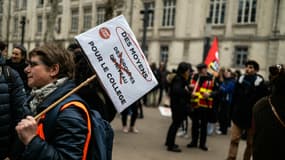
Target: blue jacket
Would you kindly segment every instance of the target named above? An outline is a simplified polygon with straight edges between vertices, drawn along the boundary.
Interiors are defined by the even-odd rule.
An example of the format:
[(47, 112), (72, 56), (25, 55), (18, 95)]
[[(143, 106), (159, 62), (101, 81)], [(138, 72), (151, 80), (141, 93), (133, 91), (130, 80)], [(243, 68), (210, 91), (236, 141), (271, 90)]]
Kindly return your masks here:
[(225, 104), (230, 105), (232, 104), (232, 99), (235, 87), (235, 80), (232, 78), (227, 78), (229, 79), (225, 79), (220, 85), (219, 90), (220, 94), (221, 102)]
[[(3, 63), (1, 63), (0, 66), (0, 134), (0, 159), (5, 159), (3, 158), (7, 156), (9, 148), (12, 143), (11, 140), (16, 138), (11, 136), (16, 136), (15, 127), (18, 122), (25, 116), (25, 111), (23, 108), (23, 106), (26, 96), (23, 83), (18, 73), (14, 70), (10, 68), (8, 74), (9, 72), (10, 76), (9, 81), (4, 75), (4, 70)], [(7, 69), (6, 66), (5, 69)]]
[[(26, 146), (24, 151), (23, 151), (20, 159), (30, 160), (33, 159), (41, 160), (45, 159), (54, 160), (61, 160), (66, 159), (71, 160), (75, 160), (81, 159), (83, 153), (83, 149), (86, 137), (88, 131), (86, 122), (84, 118), (84, 115), (79, 108), (71, 106), (59, 112), (57, 118), (54, 122), (55, 122), (55, 126), (52, 131), (45, 131), (45, 126), (44, 128), (46, 139), (47, 140), (42, 140), (38, 135)], [(72, 90), (75, 86), (73, 81), (69, 80), (57, 89), (49, 96), (44, 101), (41, 105), (37, 107), (37, 113), (39, 113), (50, 105), (58, 99), (65, 95), (68, 91)], [(48, 125), (47, 118), (43, 120), (44, 126)], [(29, 98), (26, 105), (28, 104), (30, 98)], [(45, 115), (48, 117), (49, 112)], [(60, 103), (59, 105), (63, 105), (65, 104)], [(46, 133), (51, 133), (47, 135)]]

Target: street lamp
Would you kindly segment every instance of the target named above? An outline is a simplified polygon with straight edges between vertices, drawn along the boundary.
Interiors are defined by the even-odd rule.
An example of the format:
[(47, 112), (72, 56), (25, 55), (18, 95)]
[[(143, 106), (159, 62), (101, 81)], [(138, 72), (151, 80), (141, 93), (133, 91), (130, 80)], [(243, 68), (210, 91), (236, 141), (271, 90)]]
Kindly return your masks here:
[(210, 42), (211, 26), (211, 18), (209, 17), (206, 18), (205, 33), (204, 43), (203, 54), (203, 60), (202, 62), (203, 64), (207, 56), (208, 51), (209, 51), (210, 46)]
[(141, 9), (140, 14), (143, 14), (143, 30), (142, 45), (141, 43), (142, 50), (146, 57), (147, 57), (146, 50), (147, 48), (146, 43), (146, 39), (147, 35), (146, 37), (147, 30), (149, 19), (149, 13), (153, 13), (153, 10), (149, 10), (149, 5), (148, 3), (144, 3), (144, 10), (142, 10)]
[(24, 43), (25, 30), (25, 26), (26, 22), (24, 21), (26, 21), (26, 17), (24, 16), (23, 16), (20, 22), (21, 26), (21, 45), (25, 44)]

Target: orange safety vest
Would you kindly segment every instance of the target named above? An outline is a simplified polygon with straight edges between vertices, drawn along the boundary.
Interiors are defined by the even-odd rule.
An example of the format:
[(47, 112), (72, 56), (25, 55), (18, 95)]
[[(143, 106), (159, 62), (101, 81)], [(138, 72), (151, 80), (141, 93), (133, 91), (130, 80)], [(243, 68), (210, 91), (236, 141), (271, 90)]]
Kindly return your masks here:
[[(88, 151), (89, 144), (91, 137), (91, 122), (89, 113), (85, 106), (85, 105), (78, 101), (72, 101), (68, 103), (67, 103), (61, 107), (60, 111), (61, 111), (68, 107), (72, 105), (73, 106), (77, 107), (83, 110), (85, 114), (87, 121), (88, 132), (86, 137), (86, 141), (85, 141), (83, 153), (82, 160), (86, 160)], [(37, 134), (41, 139), (45, 140), (43, 121), (41, 121), (45, 119), (46, 115), (45, 114), (41, 116), (38, 126), (37, 130)]]
[(193, 86), (197, 85), (196, 91), (194, 93), (194, 97), (191, 98), (192, 106), (192, 107), (197, 108), (201, 107), (208, 108), (212, 108), (213, 102), (213, 98), (210, 97), (206, 99), (204, 98), (203, 97), (203, 93), (208, 92), (206, 93), (211, 93), (213, 90), (214, 82), (211, 80), (206, 80), (200, 85), (195, 83), (200, 83), (193, 79), (192, 78), (191, 83)]

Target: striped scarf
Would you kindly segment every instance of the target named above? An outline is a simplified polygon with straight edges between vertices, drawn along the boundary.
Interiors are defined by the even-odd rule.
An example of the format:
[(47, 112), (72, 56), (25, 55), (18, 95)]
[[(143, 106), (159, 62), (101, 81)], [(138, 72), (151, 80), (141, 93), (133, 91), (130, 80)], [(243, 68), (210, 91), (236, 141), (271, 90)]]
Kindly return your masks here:
[(51, 83), (50, 83), (39, 89), (32, 89), (31, 93), (30, 93), (33, 98), (32, 99), (29, 104), (31, 110), (33, 114), (37, 114), (36, 110), (38, 105), (44, 101), (44, 99), (54, 91), (68, 79), (69, 78), (65, 77), (60, 79), (59, 79)]

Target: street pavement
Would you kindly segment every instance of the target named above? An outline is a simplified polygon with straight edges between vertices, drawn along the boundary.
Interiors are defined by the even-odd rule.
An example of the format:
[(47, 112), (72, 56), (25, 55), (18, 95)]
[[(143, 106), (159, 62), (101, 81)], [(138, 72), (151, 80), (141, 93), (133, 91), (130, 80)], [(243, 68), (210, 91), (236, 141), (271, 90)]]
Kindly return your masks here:
[[(167, 151), (164, 145), (165, 140), (167, 131), (169, 126), (171, 122), (171, 118), (162, 116), (157, 108), (153, 107), (144, 107), (144, 119), (137, 119), (136, 126), (139, 131), (137, 134), (133, 133), (123, 133), (122, 128), (120, 115), (117, 115), (114, 120), (111, 124), (114, 130), (115, 134), (114, 142), (113, 147), (113, 160), (225, 160), (227, 155), (230, 141), (230, 135), (219, 135), (215, 134), (208, 136), (207, 141), (207, 145), (209, 149), (207, 152), (201, 150), (197, 148), (192, 148), (190, 149), (185, 146), (192, 140), (188, 131), (189, 138), (179, 137), (176, 138), (176, 144), (178, 144), (183, 151), (179, 153), (171, 152)], [(245, 141), (241, 140), (239, 146), (238, 156), (237, 160), (241, 160), (242, 156), (245, 146)], [(191, 127), (191, 122), (189, 119), (189, 130)]]

